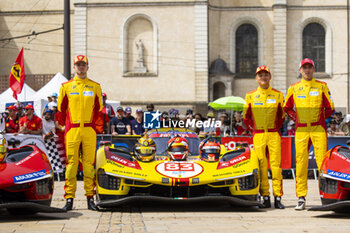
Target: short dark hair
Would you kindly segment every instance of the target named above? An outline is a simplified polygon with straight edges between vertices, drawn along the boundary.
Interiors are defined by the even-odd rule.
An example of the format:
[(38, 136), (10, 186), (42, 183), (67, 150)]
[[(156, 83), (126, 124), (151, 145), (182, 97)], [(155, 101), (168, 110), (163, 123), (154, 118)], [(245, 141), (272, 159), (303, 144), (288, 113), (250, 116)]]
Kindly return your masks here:
[(154, 106), (151, 102), (151, 104), (149, 104), (145, 107), (148, 108), (153, 108), (154, 110)]

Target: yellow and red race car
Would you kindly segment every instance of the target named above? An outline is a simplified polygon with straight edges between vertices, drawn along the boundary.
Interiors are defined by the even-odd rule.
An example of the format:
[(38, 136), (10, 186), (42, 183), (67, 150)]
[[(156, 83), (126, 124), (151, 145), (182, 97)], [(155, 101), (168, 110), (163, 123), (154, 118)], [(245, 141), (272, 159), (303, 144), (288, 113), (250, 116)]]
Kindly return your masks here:
[[(258, 202), (259, 186), (259, 170), (258, 161), (253, 151), (246, 147), (232, 151), (221, 151), (223, 152), (218, 161), (212, 162), (202, 161), (199, 156), (199, 146), (201, 141), (195, 132), (184, 129), (167, 129), (148, 131), (148, 137), (152, 138), (156, 145), (157, 150), (155, 160), (144, 162), (137, 159), (127, 148), (115, 146), (107, 142), (100, 146), (97, 152), (96, 165), (96, 178), (98, 206), (105, 208), (114, 207), (137, 201), (195, 202), (206, 201), (225, 201), (233, 205), (242, 206), (258, 206), (262, 205)], [(175, 134), (186, 139), (189, 145), (189, 155), (185, 161), (171, 161), (166, 152), (169, 138)]]

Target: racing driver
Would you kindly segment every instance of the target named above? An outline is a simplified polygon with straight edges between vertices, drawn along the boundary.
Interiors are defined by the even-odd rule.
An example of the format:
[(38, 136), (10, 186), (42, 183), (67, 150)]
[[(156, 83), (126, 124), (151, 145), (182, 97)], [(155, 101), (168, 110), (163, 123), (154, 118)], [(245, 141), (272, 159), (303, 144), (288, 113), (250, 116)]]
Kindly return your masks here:
[(253, 131), (253, 140), (254, 148), (258, 157), (260, 168), (260, 180), (261, 184), (260, 188), (260, 192), (263, 197), (263, 202), (264, 208), (270, 208), (271, 206), (268, 177), (268, 164), (266, 154), (266, 147), (268, 148), (270, 164), (272, 175), (273, 194), (275, 198), (274, 207), (280, 209), (284, 209), (284, 206), (281, 202), (281, 196), (283, 195), (282, 184), (281, 153), (281, 138), (279, 130), (284, 121), (285, 115), (282, 108), (283, 104), (283, 94), (270, 86), (271, 74), (269, 68), (266, 66), (259, 66), (256, 71), (255, 78), (259, 85), (258, 89), (247, 93), (245, 99), (246, 103), (244, 107), (243, 118), (244, 123)]
[(74, 78), (67, 82), (62, 84), (58, 101), (58, 109), (66, 120), (65, 133), (67, 162), (66, 169), (65, 193), (66, 205), (62, 208), (67, 211), (72, 210), (73, 200), (75, 197), (77, 179), (76, 178), (79, 161), (80, 149), (81, 151), (81, 159), (83, 168), (84, 180), (84, 186), (88, 209), (93, 210), (98, 210), (93, 200), (94, 190), (94, 169), (96, 145), (96, 133), (94, 127), (95, 120), (102, 108), (101, 97), (101, 88), (99, 84), (91, 80), (87, 77), (88, 65), (88, 59), (83, 55), (78, 55), (74, 60), (74, 69), (76, 74)]
[(301, 210), (305, 209), (305, 198), (307, 194), (307, 174), (309, 154), (310, 139), (314, 148), (316, 162), (319, 170), (328, 147), (326, 126), (325, 119), (331, 116), (334, 111), (334, 104), (331, 97), (331, 94), (326, 83), (314, 79), (313, 75), (315, 71), (314, 61), (306, 58), (300, 62), (299, 72), (301, 73), (302, 77), (301, 81), (293, 84), (289, 87), (284, 105), (284, 110), (295, 123), (295, 128), (296, 170), (296, 191), (298, 199), (298, 203), (295, 209), (297, 210)]

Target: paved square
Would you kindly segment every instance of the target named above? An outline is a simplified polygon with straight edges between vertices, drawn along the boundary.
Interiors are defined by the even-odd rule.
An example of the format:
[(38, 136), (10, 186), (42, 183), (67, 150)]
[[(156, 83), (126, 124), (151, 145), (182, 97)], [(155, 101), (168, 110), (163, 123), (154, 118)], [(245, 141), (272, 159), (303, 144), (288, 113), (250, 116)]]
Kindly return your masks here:
[[(145, 232), (149, 233), (158, 232), (190, 233), (215, 232), (327, 232), (350, 232), (350, 215), (344, 215), (327, 212), (294, 211), (294, 207), (296, 203), (295, 184), (293, 180), (284, 180), (284, 193), (283, 202), (286, 206), (286, 210), (266, 209), (268, 210), (238, 208), (216, 203), (185, 205), (169, 205), (161, 204), (118, 208), (111, 211), (95, 212), (87, 210), (86, 200), (83, 194), (83, 182), (78, 183), (77, 197), (74, 203), (74, 211), (62, 214), (39, 214), (32, 216), (11, 216), (4, 210), (0, 210), (0, 232), (75, 232), (108, 232), (137, 233)], [(317, 180), (309, 180), (309, 192), (307, 198), (307, 207), (321, 204), (318, 194)], [(63, 197), (63, 182), (56, 182), (52, 206), (61, 207), (65, 204)]]

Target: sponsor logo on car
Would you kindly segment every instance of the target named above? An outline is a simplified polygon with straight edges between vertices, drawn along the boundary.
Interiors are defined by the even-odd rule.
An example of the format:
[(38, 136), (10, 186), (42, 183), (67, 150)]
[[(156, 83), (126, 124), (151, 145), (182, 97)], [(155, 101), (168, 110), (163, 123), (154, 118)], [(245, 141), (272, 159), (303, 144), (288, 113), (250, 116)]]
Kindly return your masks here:
[(156, 166), (156, 171), (162, 175), (172, 178), (190, 178), (198, 175), (202, 173), (204, 168), (200, 165), (196, 163), (190, 162), (182, 162), (168, 161), (170, 162), (165, 162), (161, 163)]
[(34, 180), (41, 177), (46, 176), (47, 174), (44, 168), (43, 170), (42, 170), (35, 172), (22, 175), (16, 176), (13, 177), (14, 183), (18, 183), (28, 181)]

